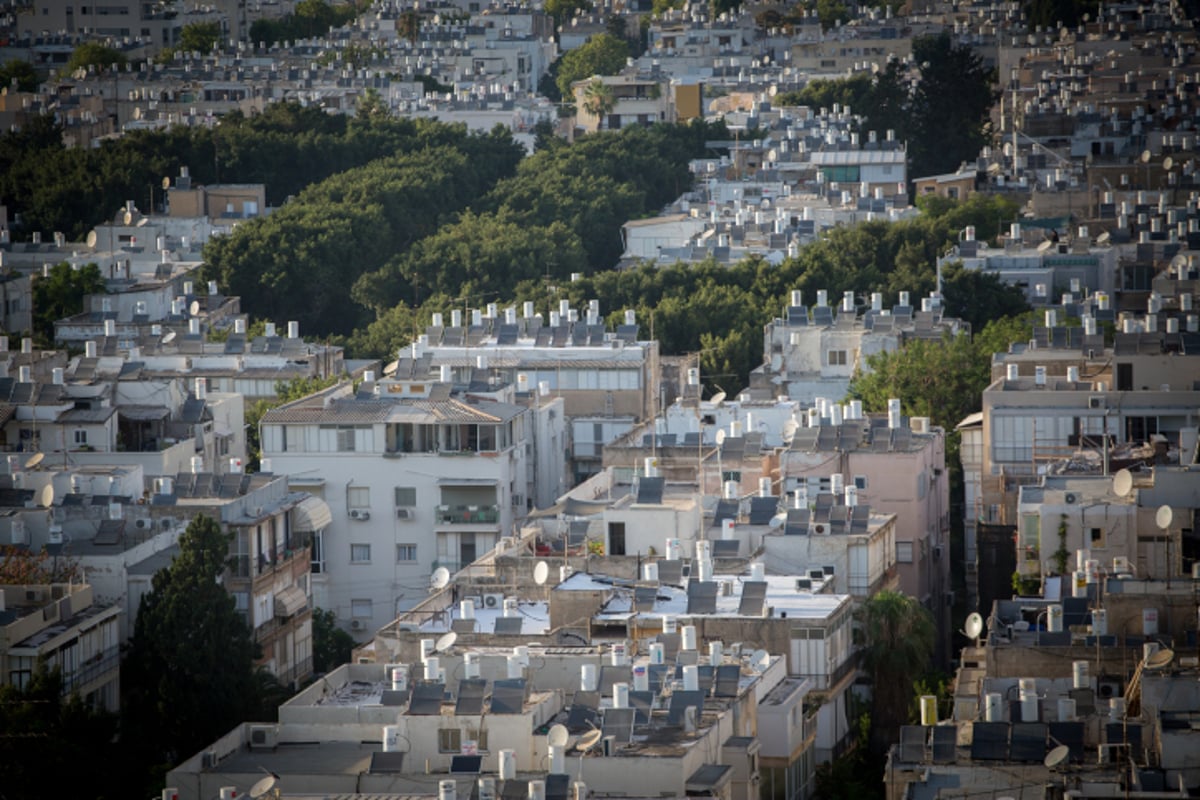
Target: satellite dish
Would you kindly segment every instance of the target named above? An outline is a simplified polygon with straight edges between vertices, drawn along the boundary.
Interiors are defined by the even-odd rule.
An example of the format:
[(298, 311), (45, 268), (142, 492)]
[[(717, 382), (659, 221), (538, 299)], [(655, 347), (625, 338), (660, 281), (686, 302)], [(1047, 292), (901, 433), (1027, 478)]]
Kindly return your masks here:
[(41, 464), (44, 458), (44, 454), (40, 452), (33, 454), (25, 463), (23, 467), (27, 470), (31, 470)]
[(200, 305), (198, 300), (193, 300), (189, 305), (189, 314), (192, 316), (197, 316), (200, 311)]
[(549, 566), (544, 560), (537, 563), (534, 569), (534, 580), (537, 585), (543, 585), (547, 580), (549, 573)]
[(448, 569), (444, 567), (440, 567), (434, 571), (431, 577), (431, 587), (436, 590), (440, 590), (446, 586), (450, 579), (450, 574)]
[(726, 398), (726, 394), (724, 391), (720, 391), (709, 399), (713, 404), (718, 405), (722, 403)]
[(1131, 472), (1127, 469), (1121, 469), (1115, 475), (1112, 482), (1112, 489), (1114, 494), (1121, 497), (1127, 497), (1133, 489), (1133, 477)]
[(1169, 648), (1162, 648), (1156, 652), (1145, 661), (1145, 667), (1155, 669), (1160, 669), (1169, 665), (1174, 658), (1175, 654), (1173, 650)]
[(983, 628), (983, 620), (981, 616), (978, 612), (972, 612), (967, 618), (965, 622), (964, 631), (968, 638), (975, 639), (981, 635)]
[(434, 652), (444, 652), (454, 645), (458, 634), (452, 631), (440, 636), (435, 643)]
[(750, 659), (750, 664), (752, 668), (759, 672), (765, 671), (769, 665), (770, 661), (770, 655), (766, 650), (758, 649), (753, 652)]
[(1172, 508), (1168, 505), (1162, 505), (1157, 509), (1155, 517), (1156, 525), (1161, 529), (1165, 530), (1169, 528), (1173, 520), (1173, 513)]
[(783, 527), (786, 519), (786, 514), (775, 514), (768, 523), (769, 528), (776, 529)]
[(170, 176), (165, 176), (162, 180), (161, 185), (164, 190), (169, 190), (170, 186)]
[(715, 437), (717, 446), (721, 446), (724, 442), (727, 435), (725, 429), (721, 429), (717, 431)]
[(1152, 157), (1152, 153), (1148, 148), (1141, 153), (1140, 159), (1142, 163), (1148, 163)]
[(576, 744), (576, 748), (582, 752), (587, 752), (597, 744), (603, 736), (602, 731), (597, 729), (590, 731), (579, 739)]
[(547, 737), (547, 741), (550, 746), (559, 747), (565, 746), (569, 739), (569, 731), (563, 724), (556, 724), (550, 728)]
[(162, 344), (168, 344), (172, 342), (176, 337), (176, 332), (172, 330), (167, 332), (164, 336), (161, 341)]
[(799, 428), (799, 423), (793, 419), (789, 419), (785, 424), (782, 431), (784, 440), (789, 442), (793, 439), (796, 432)]
[(94, 230), (89, 232), (86, 238), (86, 244), (89, 249), (94, 249), (96, 245), (97, 239), (97, 235)]
[(126, 210), (122, 217), (124, 225), (128, 226), (132, 224), (133, 219), (133, 215), (131, 211)]
[(1164, 171), (1169, 171), (1173, 168), (1174, 164), (1174, 160), (1170, 155), (1164, 158), (1162, 163), (1162, 167)]
[(253, 800), (263, 797), (274, 789), (278, 781), (278, 776), (272, 773), (261, 779), (252, 786), (248, 793), (249, 797)]
[(54, 496), (54, 489), (51, 484), (47, 484), (39, 491), (38, 501), (38, 505), (44, 508), (48, 508), (53, 504)]
[(1060, 764), (1068, 759), (1070, 754), (1070, 748), (1066, 745), (1059, 745), (1052, 749), (1046, 756), (1044, 760), (1044, 766), (1048, 768), (1052, 768)]

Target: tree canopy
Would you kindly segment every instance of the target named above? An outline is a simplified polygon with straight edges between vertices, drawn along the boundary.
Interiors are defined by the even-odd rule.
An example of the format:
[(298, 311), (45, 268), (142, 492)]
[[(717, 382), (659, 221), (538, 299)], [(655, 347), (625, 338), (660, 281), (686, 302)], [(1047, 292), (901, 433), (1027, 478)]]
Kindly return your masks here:
[(899, 727), (906, 722), (915, 681), (927, 672), (933, 653), (936, 631), (932, 615), (914, 598), (896, 591), (884, 590), (867, 599), (857, 612), (862, 647), (863, 667), (872, 680), (871, 741), (873, 750), (880, 753), (898, 739)]
[(630, 54), (627, 41), (606, 33), (594, 35), (584, 44), (567, 52), (561, 57), (557, 71), (556, 84), (564, 100), (571, 102), (573, 97), (572, 84), (596, 75), (615, 75), (626, 65), (626, 61)]
[(65, 69), (68, 74), (80, 69), (94, 67), (98, 70), (107, 70), (113, 66), (124, 67), (128, 60), (126, 56), (119, 50), (96, 41), (85, 41), (76, 46), (66, 64)]
[(184, 26), (180, 32), (178, 49), (190, 52), (208, 53), (221, 41), (221, 24), (215, 21), (209, 22), (194, 22)]
[(154, 574), (151, 591), (144, 596), (122, 668), (126, 746), (144, 748), (142, 763), (173, 765), (199, 751), (244, 720), (255, 718), (259, 709), (258, 684), (255, 675), (256, 648), (249, 629), (220, 580), (228, 564), (230, 538), (213, 519), (199, 514), (179, 538), (180, 551), (169, 566)]
[(30, 62), (20, 59), (13, 59), (0, 64), (0, 88), (6, 88), (11, 87), (15, 84), (17, 90), (23, 92), (36, 92), (40, 79), (34, 67)]
[(54, 321), (71, 316), (82, 312), (84, 300), (87, 295), (106, 292), (105, 282), (99, 267), (93, 262), (76, 269), (67, 262), (60, 262), (50, 268), (48, 275), (39, 275), (34, 277), (32, 289), (34, 333), (43, 344), (50, 346), (54, 341)]

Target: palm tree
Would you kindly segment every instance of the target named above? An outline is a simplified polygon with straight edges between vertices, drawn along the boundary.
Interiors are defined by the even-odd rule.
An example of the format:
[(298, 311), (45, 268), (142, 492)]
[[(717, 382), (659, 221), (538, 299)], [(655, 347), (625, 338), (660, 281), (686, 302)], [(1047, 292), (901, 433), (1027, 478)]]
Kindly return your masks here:
[(613, 110), (615, 106), (615, 99), (612, 88), (603, 81), (599, 76), (592, 78), (584, 89), (582, 107), (584, 111), (598, 118), (597, 130), (603, 128), (605, 119)]
[(896, 591), (882, 591), (867, 600), (857, 613), (864, 668), (873, 680), (871, 748), (875, 753), (882, 754), (890, 744), (898, 740), (898, 728), (906, 722), (915, 680), (927, 671), (933, 653), (936, 634), (933, 617), (916, 599)]

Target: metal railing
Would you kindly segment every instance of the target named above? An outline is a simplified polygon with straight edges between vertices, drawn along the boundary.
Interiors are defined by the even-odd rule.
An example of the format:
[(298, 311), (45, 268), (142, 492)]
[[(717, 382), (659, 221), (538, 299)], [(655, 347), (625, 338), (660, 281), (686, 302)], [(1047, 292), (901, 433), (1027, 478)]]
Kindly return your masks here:
[(435, 515), (438, 524), (497, 524), (500, 520), (500, 511), (498, 505), (458, 505), (454, 506), (439, 506)]

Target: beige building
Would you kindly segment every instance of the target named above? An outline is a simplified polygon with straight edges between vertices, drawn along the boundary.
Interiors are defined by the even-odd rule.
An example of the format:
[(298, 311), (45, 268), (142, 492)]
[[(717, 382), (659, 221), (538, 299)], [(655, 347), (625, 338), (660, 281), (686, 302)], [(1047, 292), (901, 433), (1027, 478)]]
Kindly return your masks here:
[[(669, 79), (665, 76), (658, 76), (635, 74), (622, 74), (614, 76), (599, 76), (579, 81), (572, 85), (573, 97), (576, 110), (576, 127), (586, 132), (594, 132), (598, 130), (616, 130), (632, 125), (649, 125), (661, 122), (674, 122), (676, 113), (674, 92)], [(600, 80), (611, 95), (613, 103), (607, 114), (602, 116), (590, 112), (587, 108), (588, 86), (596, 79)]]

